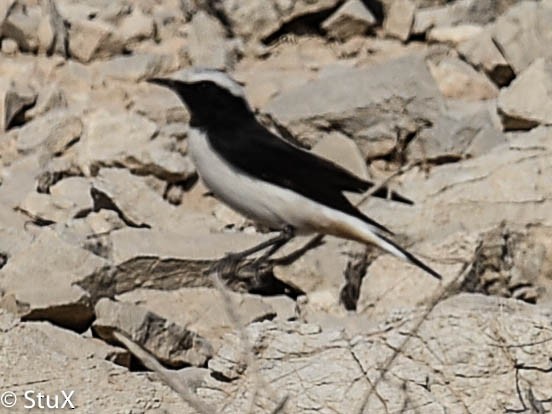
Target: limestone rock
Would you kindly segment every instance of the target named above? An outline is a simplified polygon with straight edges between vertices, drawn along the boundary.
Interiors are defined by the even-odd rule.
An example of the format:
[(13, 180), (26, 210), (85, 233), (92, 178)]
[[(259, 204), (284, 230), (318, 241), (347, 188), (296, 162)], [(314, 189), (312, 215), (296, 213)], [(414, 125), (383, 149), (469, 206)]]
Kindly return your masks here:
[[(10, 382), (13, 386), (12, 390), (17, 394), (19, 403), (23, 401), (23, 394), (28, 388), (25, 384), (31, 381), (40, 381), (40, 391), (53, 397), (58, 396), (60, 404), (65, 400), (60, 390), (64, 390), (69, 394), (74, 391), (71, 398), (73, 403), (78, 410), (94, 412), (111, 411), (127, 412), (144, 410), (147, 405), (152, 412), (159, 405), (170, 412), (193, 414), (192, 409), (167, 387), (141, 373), (131, 373), (126, 369), (104, 359), (109, 359), (123, 365), (128, 364), (128, 352), (107, 345), (96, 339), (86, 338), (48, 324), (32, 322), (20, 323), (9, 314), (0, 310), (0, 345), (8, 357), (0, 359), (0, 370), (10, 373)], [(147, 394), (148, 403), (141, 398)], [(10, 411), (21, 412), (17, 408)]]
[(504, 129), (529, 129), (537, 125), (552, 125), (552, 57), (548, 58), (540, 58), (536, 60), (515, 79), (508, 87), (501, 90), (497, 104), (499, 113), (502, 119)]
[(78, 331), (85, 331), (93, 318), (93, 307), (88, 293), (74, 283), (84, 276), (93, 273), (106, 265), (104, 260), (84, 250), (66, 243), (52, 230), (44, 229), (26, 250), (14, 255), (0, 271), (0, 278), (5, 293), (1, 301), (1, 306), (16, 313), (26, 320), (46, 320), (58, 325)]
[(38, 91), (38, 95), (35, 104), (32, 108), (25, 112), (25, 118), (29, 120), (33, 119), (50, 111), (59, 110), (67, 108), (68, 104), (66, 95), (63, 89), (59, 85), (54, 83), (45, 86)]
[(549, 194), (548, 175), (552, 173), (548, 159), (552, 150), (551, 145), (552, 129), (548, 127), (538, 127), (526, 133), (521, 133), (477, 158), (465, 160), (459, 163), (450, 163), (434, 167), (427, 176), (422, 170), (415, 169), (404, 175), (399, 190), (407, 197), (415, 201), (416, 206), (406, 208), (392, 203), (384, 203), (373, 198), (363, 205), (362, 210), (368, 212), (373, 219), (385, 223), (393, 222), (393, 231), (410, 236), (410, 240), (438, 240), (460, 231), (476, 232), (499, 225), (502, 221), (513, 222), (523, 225), (534, 223), (545, 225), (552, 224), (547, 212), (552, 206)]
[(494, 42), (490, 31), (487, 29), (479, 34), (458, 44), (457, 49), (460, 54), (470, 63), (475, 67), (481, 69), (499, 86), (503, 86), (509, 83), (514, 76), (512, 69)]
[(64, 19), (60, 14), (53, 0), (48, 0), (43, 3), (43, 15), (38, 28), (38, 41), (40, 50), (50, 54), (57, 54), (67, 58), (68, 52), (67, 48), (68, 40), (68, 31)]
[[(117, 296), (118, 300), (139, 305), (169, 320), (194, 332), (207, 339), (216, 350), (220, 346), (223, 335), (236, 329), (235, 324), (225, 307), (229, 305), (239, 310), (240, 324), (247, 325), (251, 322), (276, 319), (284, 321), (295, 317), (296, 304), (291, 298), (284, 296), (264, 297), (257, 295), (228, 291), (223, 294), (214, 288), (200, 287), (196, 288), (184, 288), (172, 291), (165, 291), (149, 289), (139, 289)], [(228, 299), (229, 304), (225, 303)]]
[(191, 365), (203, 366), (212, 353), (210, 344), (202, 337), (189, 330), (167, 320), (141, 307), (130, 304), (115, 302), (105, 298), (98, 301), (95, 307), (96, 318), (92, 327), (95, 333), (106, 341), (115, 341), (112, 335), (113, 330), (120, 331), (150, 352), (166, 365), (175, 368)]
[(457, 45), (481, 34), (484, 30), (482, 26), (470, 24), (463, 24), (449, 27), (438, 27), (431, 29), (427, 35), (427, 39), (432, 42), (447, 43), (453, 45)]
[(2, 33), (3, 37), (11, 38), (16, 41), (20, 50), (27, 52), (35, 52), (38, 47), (37, 31), (40, 21), (40, 8), (36, 7), (22, 7), (16, 2), (5, 19), (2, 25)]
[(366, 34), (365, 33), (377, 23), (375, 18), (370, 11), (361, 0), (347, 0), (338, 10), (322, 23), (322, 28), (327, 32), (330, 37), (341, 40), (346, 40), (354, 36)]
[(498, 95), (498, 88), (483, 74), (478, 72), (471, 66), (458, 58), (450, 57), (446, 57), (439, 62), (430, 64), (430, 70), (442, 94), (448, 98), (470, 100), (482, 100), (496, 98)]
[(19, 50), (17, 43), (15, 40), (8, 38), (4, 39), (2, 39), (1, 46), (1, 52), (7, 55), (15, 55)]
[(525, 69), (537, 58), (544, 58), (552, 55), (552, 51), (549, 46), (552, 41), (552, 27), (549, 23), (552, 18), (552, 3), (546, 1), (542, 2), (524, 1), (512, 7), (495, 22), (493, 33), (493, 38), (511, 67), (516, 74), (520, 74)]
[(307, 0), (301, 0), (292, 2), (286, 1), (262, 0), (245, 4), (239, 0), (225, 0), (220, 2), (217, 6), (228, 20), (231, 26), (233, 33), (242, 37), (246, 40), (264, 40), (279, 30), (284, 24), (302, 16), (330, 10), (340, 3), (338, 0), (319, 0), (315, 1)]
[(112, 56), (121, 52), (124, 47), (123, 41), (119, 36), (114, 26), (105, 22), (94, 20), (77, 20), (71, 22), (71, 27), (69, 35), (69, 51), (71, 55), (81, 62), (87, 63), (94, 59)]
[[(391, 148), (388, 153), (396, 146), (401, 135), (414, 132), (429, 122), (434, 123), (443, 109), (441, 95), (425, 63), (424, 56), (413, 54), (383, 64), (365, 68), (348, 69), (339, 74), (316, 80), (277, 96), (268, 103), (265, 110), (305, 144), (311, 146), (317, 142), (330, 125), (355, 141), (366, 158), (377, 157), (385, 154), (373, 152), (373, 148), (385, 148), (380, 144), (384, 139), (388, 141)], [(404, 67), (410, 67), (410, 71), (403, 71)]]
[(124, 43), (126, 48), (130, 48), (134, 44), (153, 37), (155, 33), (155, 24), (153, 18), (149, 15), (145, 14), (139, 7), (134, 7), (131, 13), (123, 18), (119, 23), (118, 32)]
[(18, 84), (14, 84), (4, 77), (0, 81), (0, 131), (6, 131), (14, 120), (28, 109), (33, 106), (36, 100), (37, 94), (31, 89)]
[(117, 56), (101, 64), (100, 69), (102, 75), (108, 78), (138, 82), (154, 76), (166, 71), (170, 71), (173, 67), (174, 62), (172, 57), (168, 55), (164, 55), (148, 53), (139, 53), (129, 56)]
[(435, 27), (446, 27), (455, 26), (459, 24), (471, 24), (484, 25), (493, 21), (509, 6), (516, 3), (518, 0), (505, 0), (501, 1), (491, 0), (460, 0), (453, 2), (449, 2), (445, 5), (438, 5), (434, 7), (420, 8), (416, 11), (415, 20), (412, 32), (419, 35), (423, 34)]
[[(507, 138), (502, 132), (500, 128), (495, 126), (489, 112), (495, 109), (495, 103), (491, 101), (486, 110), (475, 107), (471, 110), (465, 111), (459, 111), (451, 109), (446, 114), (439, 118), (433, 128), (421, 131), (417, 136), (415, 141), (408, 147), (406, 153), (409, 160), (431, 160), (460, 159), (468, 157), (478, 157), (507, 142)], [(467, 106), (465, 102), (462, 103)]]
[[(546, 308), (529, 306), (512, 300), (499, 300), (478, 295), (460, 295), (442, 302), (433, 309), (397, 312), (384, 323), (372, 325), (364, 318), (357, 321), (356, 335), (349, 336), (350, 329), (321, 329), (314, 325), (295, 323), (278, 324), (271, 322), (252, 324), (245, 330), (256, 352), (258, 372), (267, 384), (257, 398), (266, 410), (274, 409), (282, 396), (287, 395), (291, 414), (311, 410), (321, 412), (383, 412), (400, 411), (407, 403), (425, 407), (422, 412), (444, 409), (475, 410), (482, 412), (497, 412), (505, 406), (517, 407), (519, 403), (516, 378), (540, 400), (546, 398), (550, 380), (545, 371), (529, 367), (549, 368), (546, 355), (550, 352), (546, 329), (541, 326), (550, 316)], [(226, 336), (226, 344), (208, 364), (211, 370), (229, 379), (245, 394), (245, 402), (254, 388), (251, 371), (244, 366), (238, 333)], [(525, 348), (540, 347), (540, 351), (516, 349), (506, 355), (494, 351), (497, 343), (531, 344)], [(240, 411), (243, 403), (235, 401), (226, 407), (231, 411)], [(484, 399), (489, 392), (498, 393), (500, 399)], [(466, 391), (466, 382), (471, 383), (470, 391)], [(512, 359), (518, 362), (516, 366), (509, 364)], [(426, 389), (418, 384), (429, 384)]]
[(409, 38), (414, 20), (414, 16), (416, 9), (416, 4), (410, 0), (394, 0), (391, 4), (388, 10), (384, 23), (384, 30), (389, 35), (397, 38), (404, 42)]
[(82, 138), (77, 147), (78, 153), (78, 162), (82, 170), (87, 174), (95, 174), (100, 167), (114, 167), (123, 166), (134, 172), (142, 174), (152, 174), (160, 178), (172, 181), (184, 181), (194, 173), (195, 169), (189, 159), (173, 149), (176, 143), (171, 138), (159, 136), (154, 137), (158, 129), (156, 125), (144, 117), (134, 113), (124, 113), (114, 114), (101, 110), (91, 114), (84, 121), (86, 126)]
[(28, 123), (20, 130), (17, 142), (17, 149), (22, 153), (28, 153), (35, 150), (38, 150), (51, 156), (61, 154), (71, 145), (78, 141), (81, 135), (83, 127), (81, 120), (77, 115), (65, 110), (51, 112), (45, 116), (37, 118), (31, 122)]
[(188, 53), (193, 64), (197, 66), (224, 69), (233, 66), (236, 57), (230, 43), (226, 38), (226, 30), (220, 21), (216, 18), (201, 10), (192, 17), (189, 36)]

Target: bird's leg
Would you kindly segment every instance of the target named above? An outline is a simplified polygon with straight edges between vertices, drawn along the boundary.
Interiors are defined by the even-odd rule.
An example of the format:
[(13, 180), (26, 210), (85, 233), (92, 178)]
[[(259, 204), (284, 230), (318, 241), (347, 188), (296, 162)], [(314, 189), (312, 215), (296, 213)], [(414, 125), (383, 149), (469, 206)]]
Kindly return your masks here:
[(246, 250), (236, 253), (232, 253), (228, 254), (217, 262), (216, 266), (221, 269), (227, 269), (231, 272), (234, 272), (239, 261), (266, 248), (271, 247), (268, 251), (259, 258), (254, 261), (255, 263), (259, 263), (265, 260), (272, 255), (294, 237), (294, 229), (290, 226), (286, 226), (278, 235)]
[(263, 254), (262, 256), (255, 260), (255, 262), (263, 262), (269, 258), (274, 254), (292, 239), (295, 235), (294, 229), (290, 226), (286, 226), (281, 232), (278, 236), (278, 241), (274, 239), (275, 241), (268, 251)]

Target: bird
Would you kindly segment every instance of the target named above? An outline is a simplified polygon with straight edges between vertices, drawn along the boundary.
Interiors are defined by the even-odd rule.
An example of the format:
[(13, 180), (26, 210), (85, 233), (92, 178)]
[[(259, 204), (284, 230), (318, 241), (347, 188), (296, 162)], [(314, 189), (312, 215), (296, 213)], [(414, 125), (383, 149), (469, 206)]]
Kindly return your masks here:
[[(359, 177), (338, 165), (280, 137), (261, 124), (246, 98), (244, 86), (222, 70), (192, 67), (167, 76), (147, 79), (149, 83), (164, 87), (174, 92), (187, 108), (190, 114), (188, 137), (188, 149), (199, 175), (209, 190), (221, 201), (244, 216), (279, 232), (277, 236), (237, 254), (240, 258), (267, 249), (263, 257), (269, 257), (296, 235), (313, 234), (331, 235), (378, 247), (387, 252), (420, 268), (437, 279), (442, 279), (441, 275), (393, 240), (391, 230), (364, 214), (345, 197), (345, 192), (364, 193), (374, 187), (374, 183)], [(412, 205), (411, 200), (384, 187), (375, 190), (372, 196)]]

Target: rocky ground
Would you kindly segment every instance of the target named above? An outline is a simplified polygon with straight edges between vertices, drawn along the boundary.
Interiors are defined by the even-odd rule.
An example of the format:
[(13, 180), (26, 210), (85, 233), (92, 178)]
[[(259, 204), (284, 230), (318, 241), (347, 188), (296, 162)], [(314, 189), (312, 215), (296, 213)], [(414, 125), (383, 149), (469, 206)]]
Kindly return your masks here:
[[(27, 408), (40, 391), (53, 399), (74, 390), (71, 400), (78, 413), (545, 413), (552, 409), (552, 13), (552, 1), (480, 0), (255, 0), (1, 0), (0, 15), (0, 413), (35, 412)], [(354, 198), (365, 212), (397, 233), (400, 241), (445, 276), (441, 284), (415, 268), (377, 250), (329, 237), (291, 262), (273, 266), (260, 277), (246, 271), (225, 279), (225, 287), (213, 276), (212, 265), (226, 253), (245, 248), (271, 236), (214, 199), (198, 179), (187, 153), (187, 111), (174, 95), (143, 80), (194, 65), (225, 69), (245, 85), (247, 96), (263, 121), (282, 135), (376, 182), (385, 182), (417, 203), (408, 207), (383, 200)], [(297, 238), (283, 254), (294, 252), (310, 240)]]

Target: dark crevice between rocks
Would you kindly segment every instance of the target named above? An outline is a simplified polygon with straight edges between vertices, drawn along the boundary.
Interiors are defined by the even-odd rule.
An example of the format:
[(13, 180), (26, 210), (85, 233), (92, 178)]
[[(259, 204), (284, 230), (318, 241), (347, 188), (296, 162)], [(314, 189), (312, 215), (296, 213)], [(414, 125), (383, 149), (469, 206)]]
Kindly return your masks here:
[[(160, 259), (156, 257), (143, 256), (134, 258), (115, 266), (107, 266), (81, 280), (76, 284), (90, 294), (92, 303), (96, 303), (102, 297), (112, 298), (117, 295), (132, 291), (139, 288), (144, 288), (171, 291), (183, 288), (208, 287), (214, 287), (211, 275), (212, 261), (169, 259)], [(221, 272), (221, 278), (228, 288), (234, 291), (252, 293), (265, 296), (286, 295), (294, 300), (305, 293), (298, 288), (280, 280), (275, 276), (271, 264), (260, 270), (249, 263), (234, 272)]]
[(111, 210), (117, 213), (119, 217), (127, 226), (137, 228), (151, 228), (151, 226), (146, 223), (136, 223), (127, 217), (123, 212), (111, 199), (108, 195), (94, 187), (90, 188), (90, 193), (93, 200), (94, 206), (93, 211), (97, 212), (103, 209)]
[(209, 14), (216, 18), (222, 24), (225, 29), (227, 38), (231, 38), (236, 37), (232, 27), (231, 23), (224, 12), (220, 6), (220, 2), (217, 0), (202, 0), (203, 8), (205, 8)]
[(538, 275), (540, 263), (535, 269), (528, 267), (526, 262), (534, 263), (535, 261), (531, 254), (536, 249), (526, 242), (527, 235), (509, 230), (504, 224), (499, 227), (488, 232), (483, 235), (474, 253), (472, 270), (468, 273), (462, 282), (459, 290), (464, 292), (477, 293), (508, 298), (515, 298), (533, 304), (537, 302), (539, 295), (539, 287), (534, 285), (534, 280)]
[(8, 254), (4, 252), (0, 252), (0, 269), (1, 269), (7, 264), (8, 260)]
[(374, 250), (367, 247), (362, 253), (354, 255), (348, 262), (345, 271), (344, 270), (345, 283), (340, 292), (340, 303), (344, 306), (346, 310), (352, 311), (356, 311), (361, 289), (363, 279), (366, 273), (371, 260), (369, 260), (369, 251)]
[(170, 204), (175, 205), (180, 205), (182, 202), (185, 193), (191, 190), (195, 185), (199, 179), (197, 174), (193, 174), (192, 176), (185, 180), (178, 181), (174, 182), (166, 182), (165, 188), (163, 192), (163, 199)]
[(313, 13), (306, 14), (295, 18), (285, 23), (275, 32), (262, 39), (262, 43), (267, 46), (272, 45), (281, 41), (285, 41), (289, 35), (294, 36), (319, 36), (324, 38), (325, 34), (321, 28), (321, 23), (338, 9), (339, 5), (333, 8)]
[(90, 327), (95, 317), (91, 304), (82, 303), (84, 304), (77, 304), (61, 305), (44, 309), (36, 309), (29, 312), (20, 318), (23, 321), (47, 321), (57, 326), (74, 331), (78, 333), (83, 333)]
[[(496, 70), (500, 71), (495, 73), (491, 77), (497, 85), (501, 88), (509, 86), (512, 81), (514, 80), (516, 76), (513, 70), (510, 66), (506, 66)], [(501, 43), (497, 42), (495, 38), (491, 36), (491, 39), (496, 48), (497, 48), (503, 57), (506, 56), (503, 49)]]
[(37, 177), (37, 182), (36, 189), (38, 193), (50, 194), (50, 188), (58, 182), (66, 178), (78, 176), (83, 176), (79, 173), (74, 173), (70, 171), (54, 171), (56, 172), (49, 171), (45, 171)]
[(27, 121), (25, 114), (27, 110), (31, 109), (35, 105), (36, 101), (36, 96), (33, 99), (21, 106), (21, 108), (16, 112), (9, 117), (8, 117), (5, 128), (6, 131), (13, 128), (23, 126)]
[(383, 4), (380, 0), (362, 0), (362, 2), (370, 11), (379, 23), (383, 22), (385, 16), (385, 12)]

